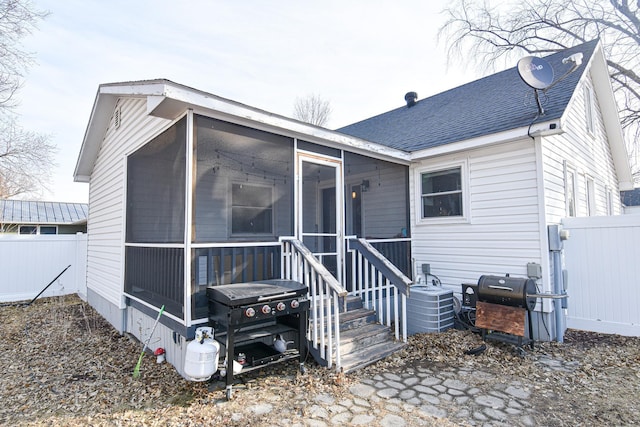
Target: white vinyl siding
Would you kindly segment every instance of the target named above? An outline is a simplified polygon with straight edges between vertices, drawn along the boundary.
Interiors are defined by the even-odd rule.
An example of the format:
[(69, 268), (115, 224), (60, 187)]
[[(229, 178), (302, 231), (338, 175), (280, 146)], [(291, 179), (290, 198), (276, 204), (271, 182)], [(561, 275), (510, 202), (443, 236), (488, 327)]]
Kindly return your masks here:
[(145, 99), (121, 99), (117, 107), (120, 111), (120, 126), (116, 129), (112, 118), (99, 152), (91, 176), (89, 195), (90, 204), (88, 222), (87, 287), (119, 308), (124, 308), (122, 296), (123, 290), (123, 255), (125, 202), (126, 155), (143, 145), (169, 125), (171, 121), (148, 116)]
[[(592, 215), (616, 215), (621, 213), (621, 204), (619, 198), (609, 198), (607, 188), (612, 192), (617, 193), (619, 188), (614, 164), (601, 113), (594, 92), (589, 92), (594, 96), (593, 101), (594, 108), (593, 112), (594, 124), (593, 135), (589, 134), (585, 128), (585, 91), (578, 90), (569, 105), (563, 124), (564, 133), (543, 138), (542, 143), (545, 195), (546, 223), (559, 223), (561, 219), (567, 216), (567, 210), (565, 194), (565, 163), (572, 167), (576, 174), (576, 217), (586, 216), (589, 211), (588, 204), (591, 203)], [(592, 200), (588, 200), (587, 183), (583, 176), (589, 176), (594, 182), (594, 188), (591, 194)], [(591, 85), (588, 78), (584, 84)]]
[(417, 172), (423, 168), (436, 169), (440, 166), (448, 167), (455, 162), (467, 164), (467, 177), (462, 186), (468, 185), (468, 222), (450, 223), (418, 222), (416, 218), (420, 208), (419, 189), (411, 188), (413, 216), (412, 233), (413, 240), (412, 253), (419, 271), (421, 263), (430, 263), (432, 271), (443, 283), (455, 292), (460, 292), (461, 283), (476, 283), (481, 274), (510, 274), (518, 276), (526, 275), (527, 262), (541, 262), (541, 243), (539, 220), (539, 200), (537, 192), (536, 154), (531, 139), (477, 150), (457, 156), (444, 156), (424, 161), (413, 174), (412, 187), (421, 185), (416, 179)]

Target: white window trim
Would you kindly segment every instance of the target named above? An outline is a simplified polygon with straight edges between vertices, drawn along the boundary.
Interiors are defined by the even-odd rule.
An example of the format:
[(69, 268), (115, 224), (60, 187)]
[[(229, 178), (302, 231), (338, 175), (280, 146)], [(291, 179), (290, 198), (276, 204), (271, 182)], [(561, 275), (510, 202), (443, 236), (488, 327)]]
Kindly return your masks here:
[[(564, 187), (565, 209), (565, 215), (568, 217), (578, 217), (577, 194), (577, 172), (576, 168), (571, 165), (565, 160), (564, 163)], [(571, 183), (573, 187), (573, 196), (574, 216), (570, 215), (569, 210), (569, 198), (568, 185), (570, 184), (568, 179), (570, 171), (573, 175), (573, 182)]]
[[(470, 204), (468, 167), (468, 163), (465, 159), (464, 161), (450, 162), (416, 168), (414, 172), (414, 195), (415, 217), (416, 225), (451, 224), (471, 223), (470, 212)], [(422, 174), (440, 171), (459, 167), (461, 172), (462, 194), (462, 216), (433, 217), (422, 218)]]
[(609, 216), (613, 215), (613, 193), (611, 189), (608, 185), (605, 185), (606, 208), (607, 209), (606, 214)]
[(50, 224), (40, 225), (22, 224), (18, 226), (18, 231), (17, 229), (18, 234), (22, 234), (20, 231), (22, 227), (35, 227), (35, 233), (27, 235), (41, 235), (41, 227), (51, 227), (55, 228), (55, 233), (51, 234), (42, 234), (45, 235), (57, 235), (59, 231), (58, 226), (56, 225), (48, 225)]
[(44, 227), (51, 227), (55, 229), (55, 233), (51, 234), (47, 234), (50, 235), (56, 235), (59, 233), (59, 229), (57, 225), (39, 225), (38, 228), (38, 234), (42, 234), (41, 232), (41, 228)]
[(593, 136), (595, 133), (595, 113), (594, 96), (593, 89), (589, 86), (585, 84), (583, 93), (585, 99), (584, 103), (585, 109), (585, 129), (589, 135)]
[(595, 179), (591, 176), (585, 173), (585, 196), (587, 216), (593, 216), (597, 215), (596, 194), (596, 184)]

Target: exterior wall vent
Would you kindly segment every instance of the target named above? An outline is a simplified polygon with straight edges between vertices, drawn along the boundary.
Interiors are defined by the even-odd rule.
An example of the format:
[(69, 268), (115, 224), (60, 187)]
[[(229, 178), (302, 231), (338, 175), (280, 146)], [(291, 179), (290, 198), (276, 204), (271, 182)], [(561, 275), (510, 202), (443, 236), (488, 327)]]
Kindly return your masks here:
[(121, 123), (121, 107), (119, 106), (117, 106), (114, 113), (114, 125), (115, 129), (118, 129), (120, 127)]

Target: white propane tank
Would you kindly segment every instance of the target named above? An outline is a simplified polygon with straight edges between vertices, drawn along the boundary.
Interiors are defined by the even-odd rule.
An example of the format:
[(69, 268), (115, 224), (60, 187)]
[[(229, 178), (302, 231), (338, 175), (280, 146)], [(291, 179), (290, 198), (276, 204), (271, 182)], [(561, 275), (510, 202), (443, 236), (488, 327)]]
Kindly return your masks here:
[(212, 327), (201, 327), (196, 329), (196, 337), (187, 345), (184, 370), (187, 379), (194, 381), (206, 381), (218, 370), (219, 352), (220, 346), (214, 339)]

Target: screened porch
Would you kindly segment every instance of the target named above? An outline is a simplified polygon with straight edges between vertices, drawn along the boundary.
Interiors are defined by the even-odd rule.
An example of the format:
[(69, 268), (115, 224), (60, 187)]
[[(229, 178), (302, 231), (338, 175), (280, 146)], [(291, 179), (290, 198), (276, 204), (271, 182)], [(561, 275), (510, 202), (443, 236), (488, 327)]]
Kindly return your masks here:
[(188, 337), (195, 326), (208, 321), (206, 286), (279, 278), (283, 275), (283, 237), (299, 239), (348, 291), (353, 290), (354, 251), (348, 245), (349, 239), (364, 238), (407, 276), (412, 276), (410, 245), (407, 166), (339, 148), (322, 145), (322, 141), (307, 141), (294, 135), (278, 134), (188, 112), (162, 133), (127, 157), (126, 198), (126, 232), (124, 290), (129, 302), (156, 307), (164, 305), (167, 313)]

